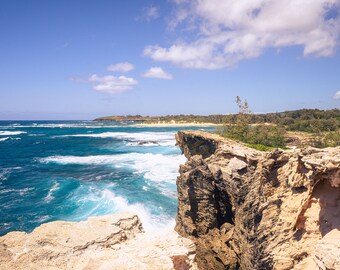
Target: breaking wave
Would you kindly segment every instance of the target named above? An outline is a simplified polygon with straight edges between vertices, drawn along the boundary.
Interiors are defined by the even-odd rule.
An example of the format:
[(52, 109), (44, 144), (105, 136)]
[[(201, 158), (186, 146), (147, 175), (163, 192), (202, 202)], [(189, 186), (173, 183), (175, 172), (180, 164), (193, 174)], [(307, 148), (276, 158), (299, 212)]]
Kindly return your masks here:
[(128, 145), (137, 146), (153, 146), (157, 145), (166, 146), (174, 146), (176, 141), (175, 140), (175, 132), (141, 132), (137, 133), (129, 132), (102, 132), (104, 133), (88, 134), (62, 135), (64, 137), (81, 137), (104, 138), (112, 138), (131, 141)]
[(0, 136), (7, 136), (16, 135), (25, 134), (28, 132), (20, 131), (0, 131)]
[(145, 153), (129, 153), (125, 154), (108, 155), (86, 156), (53, 156), (40, 159), (40, 162), (47, 163), (55, 163), (65, 165), (73, 164), (76, 165), (106, 165), (130, 168), (136, 172), (134, 173), (139, 173), (144, 174), (144, 178), (154, 181), (174, 182), (178, 174), (178, 169), (179, 165), (185, 163), (186, 159), (183, 155), (168, 155)]
[(59, 189), (59, 184), (58, 182), (54, 182), (54, 184), (53, 185), (44, 199), (44, 201), (48, 203), (49, 202), (53, 200), (54, 198), (53, 193)]

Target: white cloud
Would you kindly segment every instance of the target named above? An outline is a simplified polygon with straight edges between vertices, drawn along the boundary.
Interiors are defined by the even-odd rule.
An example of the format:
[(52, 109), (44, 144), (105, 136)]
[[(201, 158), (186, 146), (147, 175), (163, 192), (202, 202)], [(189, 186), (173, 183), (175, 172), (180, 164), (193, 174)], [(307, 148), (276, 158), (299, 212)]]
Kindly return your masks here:
[(334, 96), (334, 99), (340, 99), (340, 91), (337, 91)]
[(128, 90), (130, 90), (134, 88), (132, 87), (138, 84), (138, 83), (135, 79), (124, 76), (115, 77), (115, 76), (110, 75), (101, 77), (95, 74), (92, 74), (88, 79), (89, 82), (93, 83), (93, 89), (100, 92), (108, 93), (112, 94), (124, 92)]
[(142, 9), (142, 15), (137, 17), (136, 19), (142, 21), (149, 21), (154, 20), (158, 18), (159, 18), (160, 14), (160, 7), (158, 6), (150, 6)]
[(113, 64), (108, 66), (107, 69), (109, 71), (124, 72), (128, 72), (133, 70), (134, 69), (134, 65), (130, 63), (126, 62), (122, 62), (122, 63)]
[(156, 45), (148, 46), (144, 49), (144, 55), (148, 56), (157, 61), (167, 61), (186, 68), (215, 69), (233, 66), (241, 60), (257, 57), (267, 48), (280, 48), (292, 46), (302, 46), (304, 56), (330, 56), (334, 53), (339, 42), (340, 30), (340, 17), (334, 10), (340, 8), (340, 0), (282, 0), (278, 1), (266, 0), (182, 0), (172, 0), (176, 6), (176, 12), (169, 24), (170, 29), (180, 28), (185, 31), (193, 31), (193, 33), (186, 33), (188, 37), (196, 36), (198, 38), (179, 41), (167, 48)]
[(159, 15), (160, 8), (155, 6), (152, 6), (145, 9), (145, 16), (147, 20), (151, 20), (156, 19), (160, 16)]
[(141, 75), (144, 77), (152, 78), (165, 79), (169, 80), (173, 79), (173, 76), (170, 74), (166, 72), (160, 67), (152, 67), (146, 71)]

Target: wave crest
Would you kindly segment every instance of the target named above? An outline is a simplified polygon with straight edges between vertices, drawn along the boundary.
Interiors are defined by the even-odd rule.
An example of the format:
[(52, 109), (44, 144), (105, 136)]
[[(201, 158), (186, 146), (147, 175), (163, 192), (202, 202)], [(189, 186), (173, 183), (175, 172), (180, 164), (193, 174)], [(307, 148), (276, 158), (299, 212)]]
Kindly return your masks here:
[(144, 174), (144, 178), (154, 181), (174, 182), (178, 174), (179, 165), (185, 163), (186, 159), (183, 155), (168, 155), (145, 153), (126, 153), (128, 154), (108, 155), (86, 156), (53, 156), (40, 159), (40, 162), (45, 163), (55, 163), (63, 165), (108, 165), (118, 167), (124, 167), (132, 169), (136, 173)]
[[(62, 135), (62, 137), (80, 137), (103, 138), (112, 138), (131, 141), (136, 143), (128, 144), (135, 146), (154, 146), (156, 143), (162, 146), (175, 146), (175, 132), (104, 132), (102, 133), (81, 134), (67, 135)], [(145, 142), (145, 144), (139, 145), (138, 142)]]
[(7, 136), (16, 135), (25, 134), (28, 132), (20, 131), (0, 131), (0, 136)]

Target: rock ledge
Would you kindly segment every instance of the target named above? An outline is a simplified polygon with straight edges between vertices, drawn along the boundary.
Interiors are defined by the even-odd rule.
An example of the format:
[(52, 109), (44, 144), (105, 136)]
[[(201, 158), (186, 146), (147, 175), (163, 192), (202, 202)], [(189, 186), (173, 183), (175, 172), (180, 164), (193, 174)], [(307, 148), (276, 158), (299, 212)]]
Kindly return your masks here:
[(11, 232), (0, 238), (0, 269), (33, 270), (58, 270), (62, 269), (85, 270), (138, 269), (145, 270), (174, 269), (178, 270), (191, 269), (196, 269), (193, 263), (195, 248), (191, 240), (180, 237), (174, 230), (168, 230), (152, 234), (143, 232), (142, 224), (136, 214), (129, 213), (118, 214), (96, 217), (92, 217), (85, 221), (79, 222), (71, 222), (57, 221), (43, 224), (35, 229), (32, 233), (16, 232)]

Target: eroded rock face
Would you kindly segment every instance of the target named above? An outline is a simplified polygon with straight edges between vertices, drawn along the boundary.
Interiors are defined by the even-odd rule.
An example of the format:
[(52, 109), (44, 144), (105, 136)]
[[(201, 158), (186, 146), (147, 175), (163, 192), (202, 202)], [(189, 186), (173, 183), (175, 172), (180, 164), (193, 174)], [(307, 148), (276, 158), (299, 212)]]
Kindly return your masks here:
[(200, 269), (208, 270), (215, 269), (340, 269), (340, 147), (321, 150), (310, 148), (300, 150), (261, 152), (215, 135), (198, 131), (180, 131), (176, 137), (178, 144), (188, 159), (187, 163), (180, 168), (180, 175), (177, 180), (178, 194), (178, 214), (176, 220), (176, 229), (181, 235), (192, 238), (197, 244), (197, 262)]
[(84, 270), (139, 269), (146, 270), (173, 269), (177, 270), (196, 269), (193, 262), (195, 247), (191, 240), (180, 237), (176, 232), (170, 229), (157, 234), (143, 233), (142, 225), (136, 214), (129, 213), (118, 214), (99, 217), (91, 217), (87, 221), (77, 222), (71, 222), (57, 221), (44, 224), (35, 229), (32, 233), (16, 232), (11, 232), (0, 238), (0, 269), (33, 270), (58, 270), (65, 269)]

